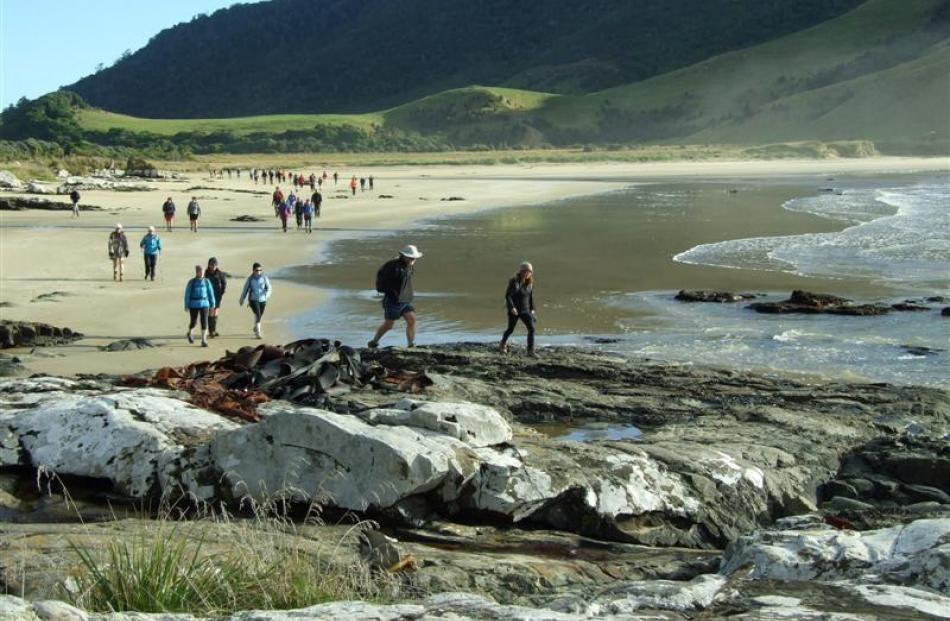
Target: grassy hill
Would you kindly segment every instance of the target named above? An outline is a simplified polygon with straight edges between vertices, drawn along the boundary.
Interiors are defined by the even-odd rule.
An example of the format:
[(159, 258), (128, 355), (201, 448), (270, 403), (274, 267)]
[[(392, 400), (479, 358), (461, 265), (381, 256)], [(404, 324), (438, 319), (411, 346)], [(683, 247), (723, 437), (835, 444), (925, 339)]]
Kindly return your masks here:
[(498, 87), (474, 86), (447, 90), (384, 110), (362, 114), (269, 115), (211, 119), (144, 119), (82, 106), (75, 96), (50, 97), (45, 106), (56, 119), (55, 132), (43, 127), (43, 139), (62, 131), (104, 145), (145, 149), (181, 149), (198, 153), (366, 151), (434, 151), (450, 149), (493, 149), (608, 144), (730, 144), (743, 146), (803, 142), (803, 152), (821, 151), (814, 141), (844, 141), (839, 154), (857, 154), (874, 149), (859, 141), (871, 141), (885, 153), (950, 154), (950, 0), (869, 0), (853, 10), (813, 27), (755, 46), (714, 56), (698, 63), (641, 81), (588, 94), (568, 95)]
[(863, 0), (584, 0), (537, 0), (517, 2), (510, 0), (274, 0), (239, 4), (159, 32), (141, 49), (121, 58), (114, 65), (66, 87), (99, 108), (151, 118), (223, 118), (261, 114), (367, 112), (386, 109), (442, 91), (478, 83), (565, 94), (582, 94), (658, 75), (726, 51), (746, 47), (823, 22), (860, 4)]

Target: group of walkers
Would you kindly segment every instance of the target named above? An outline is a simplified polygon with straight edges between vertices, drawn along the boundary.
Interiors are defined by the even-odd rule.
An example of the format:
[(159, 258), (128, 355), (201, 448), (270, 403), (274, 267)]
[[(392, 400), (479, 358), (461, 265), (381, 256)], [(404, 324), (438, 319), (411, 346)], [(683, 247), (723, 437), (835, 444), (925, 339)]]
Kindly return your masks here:
[[(192, 196), (186, 208), (186, 212), (189, 218), (190, 232), (198, 233), (198, 220), (201, 215), (202, 211), (196, 197)], [(172, 197), (169, 196), (163, 204), (162, 209), (165, 225), (165, 230), (170, 233), (173, 229), (173, 224), (177, 209)]]
[(297, 230), (302, 230), (308, 233), (312, 233), (312, 225), (314, 217), (320, 218), (323, 198), (319, 190), (315, 190), (309, 198), (300, 198), (293, 189), (286, 198), (278, 185), (272, 195), (272, 206), (276, 217), (280, 219), (282, 230), (286, 233), (288, 229), (288, 224), (291, 214), (295, 216)]

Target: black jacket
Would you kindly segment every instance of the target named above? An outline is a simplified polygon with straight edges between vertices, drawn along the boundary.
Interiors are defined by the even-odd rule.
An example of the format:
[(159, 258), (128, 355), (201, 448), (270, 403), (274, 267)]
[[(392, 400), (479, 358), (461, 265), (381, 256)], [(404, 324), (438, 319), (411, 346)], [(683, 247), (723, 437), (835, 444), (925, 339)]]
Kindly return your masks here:
[(533, 283), (523, 287), (516, 278), (511, 278), (505, 293), (506, 307), (509, 313), (513, 310), (521, 314), (534, 312), (533, 289)]
[(213, 272), (206, 272), (206, 278), (210, 281), (215, 297), (219, 304), (221, 299), (225, 293), (227, 284), (227, 279), (225, 273), (219, 269), (217, 269)]
[[(413, 267), (409, 265), (401, 258), (397, 257), (385, 263), (379, 270), (377, 274), (376, 289), (392, 300), (410, 304), (414, 295), (412, 280), (413, 274)], [(403, 299), (399, 299), (402, 294)]]

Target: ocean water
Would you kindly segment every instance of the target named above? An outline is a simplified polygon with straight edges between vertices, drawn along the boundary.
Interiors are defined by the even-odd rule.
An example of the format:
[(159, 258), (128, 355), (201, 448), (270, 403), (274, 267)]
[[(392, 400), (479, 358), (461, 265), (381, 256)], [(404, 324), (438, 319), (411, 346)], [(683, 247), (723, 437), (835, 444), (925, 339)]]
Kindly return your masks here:
[[(375, 267), (405, 243), (416, 243), (427, 255), (416, 266), (421, 343), (497, 340), (504, 325), (503, 288), (515, 266), (525, 258), (536, 264), (539, 344), (575, 344), (604, 349), (630, 357), (815, 375), (827, 378), (950, 386), (950, 319), (940, 317), (940, 308), (950, 305), (950, 175), (836, 178), (833, 192), (821, 191), (826, 179), (745, 180), (638, 183), (621, 192), (548, 204), (429, 221), (414, 229), (366, 238), (336, 240), (317, 264), (302, 266), (285, 276), (327, 288), (335, 293), (328, 304), (295, 319), (294, 329), (303, 336), (331, 336), (359, 345), (366, 342), (380, 319), (379, 302), (371, 288)], [(888, 303), (943, 295), (945, 302), (929, 302), (930, 311), (873, 317), (761, 315), (740, 304), (682, 304), (672, 298), (680, 287), (755, 292), (769, 299), (784, 299), (793, 288), (839, 294), (857, 301)], [(383, 343), (397, 345), (404, 341), (398, 327)], [(516, 331), (513, 343), (523, 344), (523, 333)]]

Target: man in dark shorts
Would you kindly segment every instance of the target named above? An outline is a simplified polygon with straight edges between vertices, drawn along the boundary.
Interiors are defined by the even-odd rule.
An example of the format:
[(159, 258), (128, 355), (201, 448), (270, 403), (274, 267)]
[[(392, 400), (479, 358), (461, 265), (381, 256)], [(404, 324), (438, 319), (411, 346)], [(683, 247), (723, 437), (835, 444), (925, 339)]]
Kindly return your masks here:
[(72, 213), (74, 217), (79, 217), (79, 204), (81, 196), (78, 190), (74, 188), (70, 193), (70, 198), (72, 205)]
[(376, 289), (384, 295), (382, 303), (384, 314), (384, 320), (377, 330), (373, 338), (367, 345), (371, 348), (378, 347), (380, 339), (391, 329), (399, 318), (404, 318), (406, 322), (407, 347), (413, 347), (416, 329), (416, 315), (412, 303), (414, 299), (413, 278), (415, 261), (424, 255), (413, 245), (407, 245), (400, 251), (399, 256), (385, 263), (377, 273)]
[(201, 214), (201, 209), (197, 201), (196, 197), (192, 197), (192, 198), (188, 205), (186, 210), (188, 214), (190, 223), (190, 231), (197, 233), (198, 231), (197, 221)]

